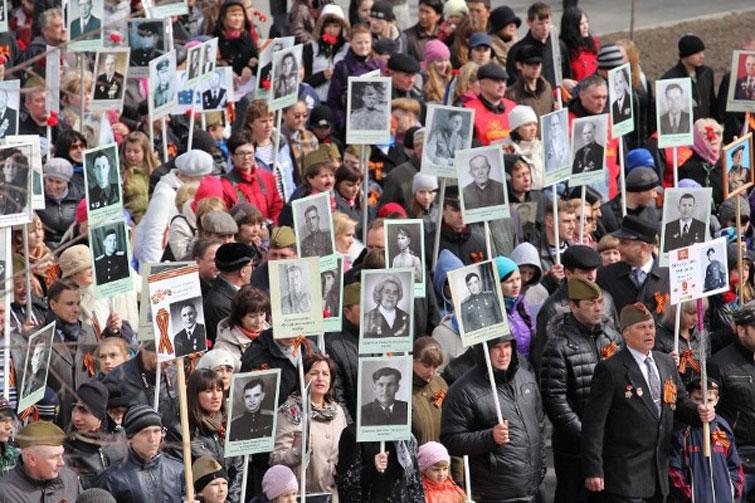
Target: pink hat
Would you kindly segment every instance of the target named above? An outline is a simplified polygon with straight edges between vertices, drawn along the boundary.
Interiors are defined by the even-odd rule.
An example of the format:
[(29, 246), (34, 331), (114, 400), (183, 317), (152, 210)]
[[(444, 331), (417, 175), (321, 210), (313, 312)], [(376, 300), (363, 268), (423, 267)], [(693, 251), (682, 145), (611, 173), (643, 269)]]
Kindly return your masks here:
[(196, 211), (197, 204), (203, 199), (210, 197), (215, 197), (224, 200), (223, 184), (220, 178), (210, 175), (206, 175), (200, 182), (193, 199), (191, 206), (193, 211)]
[(419, 447), (418, 454), (418, 463), (420, 472), (423, 472), (437, 463), (443, 461), (450, 462), (450, 457), (446, 448), (440, 443), (434, 441), (430, 441)]
[(450, 59), (450, 52), (445, 43), (437, 39), (430, 39), (425, 45), (425, 56), (424, 65), (428, 65), (434, 61), (441, 59)]
[(274, 465), (265, 472), (262, 481), (262, 489), (267, 499), (271, 501), (280, 496), (290, 493), (299, 491), (297, 479), (292, 471), (289, 467), (282, 465)]
[(87, 209), (87, 201), (84, 197), (78, 204), (76, 208), (75, 215), (75, 220), (78, 224), (87, 221), (88, 210)]

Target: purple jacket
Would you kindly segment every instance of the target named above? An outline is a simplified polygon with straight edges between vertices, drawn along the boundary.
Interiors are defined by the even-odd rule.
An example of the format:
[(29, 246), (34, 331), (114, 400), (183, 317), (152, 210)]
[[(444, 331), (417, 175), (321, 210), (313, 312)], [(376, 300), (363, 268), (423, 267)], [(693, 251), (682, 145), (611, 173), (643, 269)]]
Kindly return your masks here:
[(529, 360), (529, 353), (532, 336), (535, 331), (535, 319), (532, 314), (524, 299), (524, 295), (520, 294), (514, 301), (512, 306), (509, 309), (508, 302), (506, 308), (509, 327), (516, 341), (516, 347), (518, 352)]
[(345, 132), (346, 122), (346, 109), (347, 103), (346, 99), (348, 88), (348, 77), (352, 76), (357, 77), (374, 70), (379, 69), (377, 64), (372, 58), (358, 58), (350, 47), (344, 58), (335, 65), (334, 71), (328, 93), (327, 104), (335, 114), (336, 128)]

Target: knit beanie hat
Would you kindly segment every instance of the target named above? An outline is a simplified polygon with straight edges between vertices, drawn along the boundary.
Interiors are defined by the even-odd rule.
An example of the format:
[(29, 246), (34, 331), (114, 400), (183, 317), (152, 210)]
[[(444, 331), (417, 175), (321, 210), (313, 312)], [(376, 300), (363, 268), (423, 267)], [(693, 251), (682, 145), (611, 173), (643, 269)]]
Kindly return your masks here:
[(213, 458), (209, 456), (201, 456), (192, 464), (193, 480), (194, 489), (197, 493), (201, 492), (209, 483), (216, 479), (221, 478), (228, 480), (228, 475), (224, 468)]
[(221, 348), (215, 348), (205, 353), (199, 360), (196, 369), (214, 369), (220, 366), (227, 366), (232, 368), (235, 373), (240, 369), (240, 362), (238, 358), (228, 350)]
[(614, 44), (609, 44), (601, 47), (599, 50), (597, 60), (599, 69), (610, 70), (622, 65), (624, 62), (622, 54), (618, 46)]
[(405, 209), (397, 203), (392, 202), (385, 204), (378, 209), (378, 218), (385, 218), (394, 213), (400, 214), (403, 218), (407, 218), (408, 215)]
[(76, 498), (75, 503), (116, 503), (115, 498), (106, 490), (98, 488), (90, 488), (80, 493), (78, 497)]
[(427, 65), (437, 60), (446, 59), (450, 59), (450, 51), (447, 45), (438, 39), (429, 39), (425, 45), (425, 57), (424, 64)]
[(511, 274), (519, 269), (517, 264), (512, 260), (508, 257), (498, 256), (496, 259), (496, 264), (500, 282), (501, 281), (505, 281)]
[(705, 50), (704, 42), (697, 36), (688, 32), (680, 38), (678, 42), (679, 57), (682, 58), (701, 52)]
[(447, 18), (454, 15), (467, 15), (469, 12), (469, 10), (465, 0), (447, 0), (444, 6), (443, 11), (443, 17)]
[(685, 178), (678, 181), (677, 186), (679, 188), (702, 188), (701, 184), (693, 179)]
[(66, 182), (70, 182), (74, 170), (72, 165), (67, 159), (56, 157), (51, 159), (44, 165), (43, 170), (44, 176), (55, 178)]
[(536, 113), (530, 106), (524, 105), (517, 105), (510, 111), (509, 120), (510, 130), (514, 131), (521, 126), (532, 122), (537, 123), (538, 119)]
[[(718, 219), (721, 226), (727, 226), (729, 222), (735, 221), (736, 217), (736, 197), (732, 197), (723, 202), (720, 206), (718, 212)], [(747, 217), (749, 220), (751, 210), (747, 200), (741, 196), (736, 196), (740, 198), (740, 213), (741, 217)]]
[(109, 398), (109, 394), (108, 390), (102, 382), (95, 380), (83, 383), (76, 391), (78, 399), (77, 404), (83, 405), (89, 412), (101, 421), (105, 421), (108, 417), (107, 412), (107, 406)]
[(262, 489), (267, 499), (271, 501), (280, 496), (293, 492), (299, 492), (298, 483), (296, 477), (289, 467), (282, 465), (274, 465), (267, 470), (264, 475), (262, 481)]
[(83, 198), (79, 203), (76, 208), (75, 215), (75, 221), (80, 224), (87, 221), (88, 216), (87, 203), (86, 198)]
[(123, 418), (122, 425), (128, 438), (132, 437), (144, 429), (152, 426), (162, 427), (161, 416), (150, 407), (145, 405), (137, 405), (129, 408)]
[(81, 244), (69, 247), (60, 255), (59, 264), (63, 279), (70, 277), (86, 269), (91, 267), (90, 250), (88, 246)]
[(420, 472), (423, 472), (437, 463), (443, 461), (450, 463), (450, 457), (447, 450), (443, 444), (434, 441), (430, 441), (419, 447), (417, 458)]
[(433, 191), (438, 190), (438, 181), (436, 176), (424, 174), (425, 173), (418, 173), (414, 175), (412, 183), (412, 194), (415, 194), (418, 190), (425, 189)]
[(637, 167), (650, 167), (655, 168), (655, 161), (649, 150), (644, 148), (637, 148), (629, 151), (626, 157), (626, 173)]

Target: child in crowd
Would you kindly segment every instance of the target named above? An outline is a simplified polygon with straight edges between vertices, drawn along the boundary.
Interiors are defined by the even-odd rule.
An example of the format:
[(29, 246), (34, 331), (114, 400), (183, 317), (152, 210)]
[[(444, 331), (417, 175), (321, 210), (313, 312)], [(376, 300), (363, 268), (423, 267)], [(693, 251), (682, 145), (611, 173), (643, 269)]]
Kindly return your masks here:
[(519, 268), (511, 258), (498, 256), (496, 260), (497, 268), (510, 328), (516, 340), (516, 348), (525, 358), (529, 358), (529, 348), (535, 329), (535, 319), (525, 301), (522, 291), (522, 280)]
[(620, 261), (621, 258), (619, 250), (619, 239), (611, 235), (605, 235), (598, 241), (598, 250), (601, 260), (601, 266), (606, 266)]
[(295, 475), (290, 468), (284, 465), (274, 465), (267, 470), (264, 475), (262, 481), (262, 491), (264, 496), (257, 497), (252, 500), (252, 503), (296, 503), (299, 492), (299, 486)]
[(463, 503), (467, 501), (466, 496), (462, 489), (458, 487), (449, 475), (450, 457), (447, 450), (441, 443), (430, 441), (419, 447), (418, 454), (419, 469), (422, 474), (422, 482), (427, 503)]

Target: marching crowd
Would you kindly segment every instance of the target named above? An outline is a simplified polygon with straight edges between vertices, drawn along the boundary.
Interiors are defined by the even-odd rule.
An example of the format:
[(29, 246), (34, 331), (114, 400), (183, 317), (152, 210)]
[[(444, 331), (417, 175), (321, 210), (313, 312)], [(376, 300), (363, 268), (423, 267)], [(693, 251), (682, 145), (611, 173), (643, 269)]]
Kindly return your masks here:
[[(705, 42), (694, 34), (678, 34), (678, 61), (661, 78), (691, 78), (694, 143), (677, 149), (659, 147), (653, 81), (643, 72), (640, 52), (631, 39), (604, 44), (591, 33), (588, 13), (571, 4), (562, 13), (558, 38), (550, 35), (557, 18), (551, 6), (536, 1), (523, 13), (482, 0), (420, 0), (415, 14), (404, 0), (352, 0), (347, 11), (327, 0), (271, 1), (272, 37), (292, 36), (303, 48), (297, 102), (281, 110), (280, 128), (268, 101), (250, 94), (197, 122), (189, 146), (189, 116), (177, 114), (150, 124), (145, 78), (129, 78), (122, 109), (107, 111), (106, 119), (118, 144), (124, 218), (130, 230), (130, 263), (121, 267), (110, 249), (95, 257), (89, 242), (82, 153), (98, 143), (78, 119), (89, 104), (93, 74), (63, 64), (59, 116), (46, 110), (45, 47), (66, 47), (67, 35), (59, 1), (21, 0), (8, 5), (8, 32), (0, 34), (0, 75), (23, 82), (18, 134), (39, 135), (46, 159), (43, 169), (44, 210), (35, 211), (27, 233), (12, 229), (12, 300), (0, 305), (0, 323), (10, 334), (10, 352), (1, 352), (10, 399), (0, 401), (0, 502), (185, 502), (184, 461), (192, 465), (194, 499), (207, 503), (292, 502), (304, 490), (313, 501), (451, 503), (485, 502), (755, 502), (755, 258), (750, 220), (755, 194), (724, 199), (722, 146), (755, 126), (753, 115), (726, 110), (728, 72), (716, 90), (713, 70), (704, 64)], [(359, 345), (362, 271), (387, 268), (385, 221), (421, 218), (426, 235), (422, 262), (406, 248), (402, 260), (426, 275), (426, 296), (414, 298), (412, 376), (380, 371), (368, 376), (387, 415), (399, 407), (396, 390), (411, 388), (411, 438), (399, 441), (357, 443)], [(323, 280), (323, 307), (342, 311), (342, 328), (324, 335), (324, 349), (306, 340), (273, 337), (268, 263), (298, 257), (291, 201), (319, 193), (329, 193), (335, 251), (344, 257), (341, 309), (332, 278)], [(475, 110), (473, 146), (500, 145), (505, 154), (506, 189), (512, 217), (481, 224), (463, 222), (458, 185), (420, 172), (429, 103)], [(139, 338), (142, 277), (150, 263), (195, 262), (199, 273), (208, 351), (185, 360), (191, 460), (182, 459), (176, 365), (158, 363), (155, 342)], [(670, 305), (669, 269), (660, 265), (662, 189), (674, 186), (673, 159), (678, 159), (678, 187), (713, 189), (710, 224), (701, 234), (727, 238), (728, 290), (701, 301)], [(634, 130), (605, 144), (607, 189), (543, 185), (546, 160), (538, 118), (563, 106), (570, 121), (608, 112), (608, 71), (628, 62)], [(171, 18), (178, 65), (184, 68), (188, 49), (217, 36), (217, 66), (232, 66), (234, 86), (244, 86), (257, 76), (262, 38), (253, 21), (266, 17), (248, 0), (188, 0), (188, 14)], [(448, 272), (494, 258), (510, 332), (466, 349), (459, 334), (462, 316), (454, 311)], [(390, 107), (391, 140), (386, 145), (347, 145), (347, 79), (374, 71), (391, 79)], [(242, 390), (247, 414), (232, 418), (234, 430), (275, 436), (273, 452), (225, 457), (229, 389), (234, 373), (280, 368), (276, 427), (259, 405), (272, 391), (256, 380)], [(44, 398), (29, 408), (17, 410), (30, 335), (53, 320), (56, 324)], [(98, 280), (131, 271), (133, 290), (104, 300), (95, 294), (94, 262)], [(432, 137), (433, 154), (449, 159), (461, 145), (453, 127)], [(300, 365), (311, 390), (310, 446), (303, 446)], [(3, 160), (0, 208), (14, 205), (12, 156)], [(143, 17), (142, 2), (105, 2), (106, 12)], [(546, 494), (547, 447), (552, 450), (556, 494)], [(186, 306), (179, 315), (193, 331), (197, 307)], [(755, 100), (755, 56), (748, 67), (750, 100)], [(752, 178), (751, 161), (736, 167), (743, 184)], [(308, 459), (305, 488), (299, 487), (303, 459)], [(702, 388), (702, 356), (707, 359), (707, 389)], [(755, 50), (752, 35), (740, 49)], [(625, 192), (618, 181), (620, 169), (626, 174)], [(370, 114), (355, 117), (369, 128)]]

